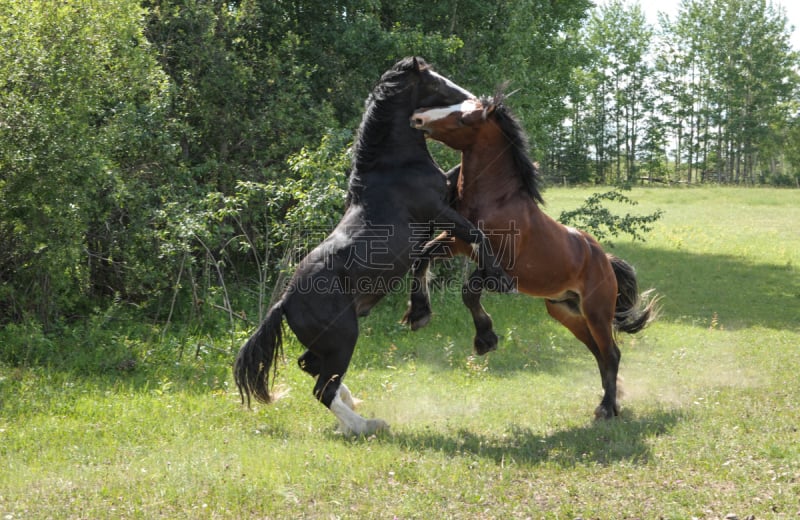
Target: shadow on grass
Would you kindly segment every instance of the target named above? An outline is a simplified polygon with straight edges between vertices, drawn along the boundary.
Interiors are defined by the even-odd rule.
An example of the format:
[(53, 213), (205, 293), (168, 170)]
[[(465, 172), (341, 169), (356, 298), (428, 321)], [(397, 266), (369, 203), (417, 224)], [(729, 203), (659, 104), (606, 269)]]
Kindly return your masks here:
[(678, 250), (656, 249), (637, 244), (623, 244), (610, 251), (636, 266), (641, 288), (654, 287), (662, 297), (663, 317), (668, 320), (689, 320), (692, 324), (707, 327), (715, 315), (718, 323), (726, 328), (733, 329), (755, 326), (776, 329), (799, 329), (797, 311), (800, 306), (800, 253), (798, 253), (798, 264), (778, 265), (755, 263), (747, 259), (728, 255), (694, 254)]
[[(719, 326), (733, 330), (755, 326), (774, 329), (800, 329), (796, 311), (800, 306), (800, 252), (796, 263), (781, 265), (756, 263), (744, 257), (714, 254), (696, 254), (679, 250), (652, 248), (642, 244), (619, 244), (608, 251), (630, 262), (637, 270), (640, 290), (654, 288), (661, 297), (661, 320), (678, 321), (706, 328), (714, 321)], [(555, 334), (557, 346), (565, 343), (561, 337), (573, 337), (567, 330), (546, 314), (541, 299), (522, 295), (486, 294), (483, 302), (495, 321), (495, 330), (501, 337), (499, 348), (503, 350), (512, 344), (515, 330), (522, 343), (533, 343), (546, 347), (539, 353), (550, 354), (548, 342)], [(444, 294), (433, 289), (432, 293), (433, 319), (424, 330), (411, 334), (417, 343), (430, 343), (439, 336), (452, 339), (456, 347), (467, 351), (471, 348), (474, 327), (467, 311), (460, 301), (460, 294)], [(391, 296), (377, 311), (382, 320), (391, 319), (396, 323), (404, 309), (405, 295)]]
[(628, 410), (618, 419), (611, 421), (602, 421), (545, 434), (538, 433), (528, 428), (513, 425), (502, 435), (488, 435), (464, 429), (453, 432), (428, 431), (396, 433), (387, 437), (388, 442), (393, 442), (408, 450), (433, 450), (455, 457), (470, 455), (490, 460), (497, 464), (513, 464), (531, 466), (542, 464), (553, 464), (567, 468), (582, 464), (608, 464), (618, 461), (627, 461), (635, 463), (647, 463), (652, 457), (648, 439), (667, 434), (682, 417), (679, 411), (662, 411), (643, 416), (637, 416)]
[[(644, 244), (621, 244), (608, 250), (631, 263), (637, 271), (641, 291), (653, 287), (661, 297), (661, 322), (674, 322), (706, 329), (712, 326), (728, 330), (756, 327), (778, 330), (800, 330), (797, 312), (800, 305), (800, 260), (784, 265), (756, 263), (745, 257), (714, 254), (696, 254), (684, 251), (648, 247)], [(541, 299), (522, 295), (486, 294), (483, 304), (492, 315), (496, 331), (501, 338), (497, 351), (490, 354), (488, 366), (492, 373), (498, 374), (529, 370), (534, 372), (569, 373), (586, 369), (594, 363), (591, 354), (568, 330), (547, 315)], [(363, 340), (357, 349), (381, 348), (389, 343), (398, 347), (398, 357), (407, 357), (445, 371), (464, 366), (463, 359), (471, 353), (474, 326), (458, 294), (432, 293), (434, 315), (429, 325), (421, 331), (411, 332), (395, 324), (406, 301), (394, 294), (376, 314), (378, 323), (392, 318), (395, 329), (382, 336), (377, 336), (378, 344)], [(482, 363), (484, 358), (477, 358), (477, 363)], [(625, 343), (627, 334), (620, 337)]]

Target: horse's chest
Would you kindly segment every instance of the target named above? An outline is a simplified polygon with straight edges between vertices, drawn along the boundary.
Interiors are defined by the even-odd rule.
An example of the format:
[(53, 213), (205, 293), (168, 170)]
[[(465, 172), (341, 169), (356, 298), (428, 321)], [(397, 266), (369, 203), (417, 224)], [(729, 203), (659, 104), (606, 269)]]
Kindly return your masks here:
[(477, 224), (480, 220), (484, 225), (487, 219), (491, 217), (491, 213), (486, 210), (483, 206), (475, 204), (471, 204), (461, 201), (457, 207), (458, 212), (467, 219), (474, 224)]

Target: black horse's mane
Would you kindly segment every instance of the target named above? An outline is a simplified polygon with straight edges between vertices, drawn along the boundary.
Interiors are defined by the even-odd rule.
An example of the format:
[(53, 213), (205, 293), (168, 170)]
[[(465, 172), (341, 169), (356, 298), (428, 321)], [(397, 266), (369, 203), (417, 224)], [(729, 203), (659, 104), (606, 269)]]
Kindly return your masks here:
[(367, 100), (367, 106), (372, 101), (381, 101), (389, 98), (408, 87), (407, 73), (416, 69), (423, 71), (430, 68), (423, 58), (417, 57), (406, 57), (397, 63), (390, 69), (384, 73)]
[(359, 166), (369, 166), (377, 159), (372, 152), (373, 148), (383, 140), (391, 129), (391, 125), (387, 124), (398, 112), (398, 107), (403, 104), (411, 113), (412, 107), (408, 97), (396, 95), (415, 85), (409, 79), (409, 72), (416, 69), (425, 70), (430, 66), (421, 58), (408, 57), (400, 61), (392, 68), (385, 72), (368, 97), (365, 102), (365, 112), (354, 143), (353, 152), (353, 166), (352, 171), (356, 171)]
[(528, 137), (517, 118), (513, 115), (504, 103), (506, 97), (504, 93), (499, 92), (492, 96), (481, 97), (481, 104), (486, 107), (495, 107), (491, 115), (509, 142), (513, 159), (517, 172), (525, 190), (537, 203), (545, 204), (541, 192), (542, 179), (538, 169), (528, 155), (529, 144)]

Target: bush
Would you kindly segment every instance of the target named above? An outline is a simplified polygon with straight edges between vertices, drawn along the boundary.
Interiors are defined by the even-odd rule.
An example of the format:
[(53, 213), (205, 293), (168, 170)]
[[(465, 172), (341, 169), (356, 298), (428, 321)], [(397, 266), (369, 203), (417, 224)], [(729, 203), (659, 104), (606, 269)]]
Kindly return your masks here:
[[(347, 131), (333, 130), (324, 135), (316, 148), (304, 148), (286, 160), (286, 174), (278, 181), (259, 182), (242, 180), (236, 183), (232, 195), (214, 191), (194, 200), (182, 200), (168, 203), (156, 213), (156, 225), (159, 230), (160, 256), (166, 265), (172, 266), (170, 271), (172, 291), (167, 313), (159, 318), (171, 321), (174, 312), (183, 309), (188, 312), (183, 318), (195, 319), (202, 316), (204, 309), (222, 310), (228, 314), (231, 324), (237, 319), (250, 320), (245, 309), (252, 307), (243, 301), (236, 302), (229, 286), (236, 283), (248, 292), (235, 291), (245, 298), (254, 292), (257, 296), (257, 317), (262, 317), (269, 298), (268, 289), (276, 285), (280, 277), (331, 231), (344, 211), (349, 160), (348, 147), (352, 134)], [(191, 306), (180, 305), (188, 300)]]

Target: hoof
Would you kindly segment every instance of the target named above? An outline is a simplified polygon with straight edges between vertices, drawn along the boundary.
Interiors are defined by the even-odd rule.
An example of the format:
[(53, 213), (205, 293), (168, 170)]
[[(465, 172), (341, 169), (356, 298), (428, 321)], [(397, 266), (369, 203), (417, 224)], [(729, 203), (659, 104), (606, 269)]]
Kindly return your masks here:
[(492, 329), (482, 334), (474, 336), (474, 350), (477, 355), (484, 355), (492, 351), (497, 350), (498, 337)]
[(616, 404), (613, 407), (609, 408), (601, 404), (595, 410), (594, 414), (596, 420), (605, 420), (612, 419), (619, 415), (619, 408)]
[(383, 420), (379, 419), (367, 419), (367, 427), (364, 435), (370, 435), (383, 432), (389, 432), (390, 428), (388, 423)]
[(381, 419), (365, 419), (361, 424), (354, 428), (349, 428), (345, 423), (340, 423), (338, 430), (343, 436), (352, 438), (367, 437), (384, 432), (389, 432), (390, 428), (387, 422)]
[(410, 306), (406, 313), (402, 318), (401, 323), (409, 325), (412, 331), (415, 331), (424, 327), (428, 324), (431, 318), (431, 311), (429, 308), (420, 310)]

